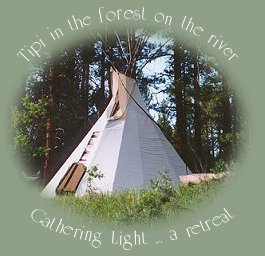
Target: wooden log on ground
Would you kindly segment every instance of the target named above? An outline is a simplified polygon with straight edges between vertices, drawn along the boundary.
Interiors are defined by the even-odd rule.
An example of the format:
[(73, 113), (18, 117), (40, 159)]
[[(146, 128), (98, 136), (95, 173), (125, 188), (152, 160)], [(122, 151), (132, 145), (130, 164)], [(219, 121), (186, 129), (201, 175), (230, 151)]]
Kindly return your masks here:
[(215, 173), (217, 174), (211, 173), (198, 173), (186, 175), (179, 176), (181, 184), (188, 185), (194, 185), (199, 184), (205, 182), (209, 182), (210, 180), (219, 179), (224, 177), (228, 175), (228, 173), (227, 172), (224, 172), (220, 173)]

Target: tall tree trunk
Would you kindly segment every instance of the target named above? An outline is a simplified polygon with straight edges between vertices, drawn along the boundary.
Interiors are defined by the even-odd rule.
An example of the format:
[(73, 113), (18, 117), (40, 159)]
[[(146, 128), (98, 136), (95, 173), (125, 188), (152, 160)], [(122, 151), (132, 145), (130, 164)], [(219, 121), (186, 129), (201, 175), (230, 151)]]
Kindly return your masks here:
[(88, 110), (89, 104), (88, 100), (89, 82), (89, 63), (87, 62), (85, 62), (83, 66), (83, 74), (82, 91), (82, 104), (84, 112), (84, 121), (86, 122), (88, 119)]
[(105, 57), (106, 59), (105, 52), (105, 45), (103, 42), (102, 47), (101, 57), (100, 66), (100, 87), (98, 93), (98, 103), (99, 113), (100, 115), (103, 113), (105, 105), (105, 100), (106, 102), (105, 95), (105, 83), (106, 77), (105, 73), (106, 67)]
[(90, 54), (89, 49), (84, 49), (83, 56), (83, 61), (84, 61), (82, 73), (82, 77), (81, 94), (83, 112), (84, 122), (86, 123), (88, 119), (88, 107), (89, 103), (88, 100), (89, 82), (89, 70), (90, 58)]
[(50, 160), (50, 154), (49, 149), (51, 149), (52, 145), (51, 131), (52, 127), (51, 117), (51, 113), (53, 102), (53, 92), (54, 72), (54, 68), (55, 67), (51, 66), (48, 71), (49, 90), (48, 93), (48, 101), (50, 112), (49, 110), (49, 115), (46, 122), (45, 127), (45, 146), (47, 150), (47, 151), (44, 156), (44, 172), (43, 179), (44, 185), (46, 185), (50, 177), (49, 178)]
[[(48, 118), (45, 125), (45, 145), (46, 149), (50, 149), (51, 147), (51, 120), (52, 119)], [(50, 154), (49, 152), (46, 152), (44, 158), (44, 173), (43, 180), (45, 186), (47, 183), (49, 178), (49, 174)]]
[(202, 172), (203, 171), (204, 161), (203, 156), (202, 135), (202, 131), (201, 110), (201, 98), (200, 94), (199, 75), (200, 70), (199, 63), (199, 49), (195, 49), (197, 50), (194, 52), (192, 57), (193, 59), (192, 61), (194, 65), (194, 120), (195, 140), (195, 144), (196, 160), (197, 158), (196, 164), (196, 168), (198, 172)]
[(92, 61), (92, 46), (90, 45), (84, 45), (82, 51), (83, 66), (82, 69), (82, 77), (81, 94), (82, 104), (84, 123), (85, 125), (88, 121), (88, 117), (89, 111), (88, 112), (89, 104), (89, 96), (90, 76), (90, 65)]
[[(131, 71), (130, 69), (130, 74), (129, 74), (132, 78), (136, 79), (137, 63), (137, 58), (138, 58), (140, 53), (137, 51), (133, 60), (132, 58), (131, 61), (133, 63), (129, 63), (132, 64)], [(130, 32), (130, 43), (131, 47), (133, 47), (134, 48), (136, 44), (135, 29), (131, 27)]]
[(110, 60), (107, 65), (108, 78), (108, 82), (109, 96), (109, 100), (111, 99), (112, 95), (112, 88), (111, 73), (110, 74), (111, 67), (111, 63), (113, 63), (113, 47), (112, 43), (113, 44), (111, 40), (109, 43), (110, 45), (108, 49), (108, 55)]
[(225, 79), (223, 89), (223, 103), (222, 101), (223, 109), (223, 135), (225, 136), (225, 140), (223, 144), (224, 158), (227, 161), (231, 159), (232, 149), (232, 139), (230, 135), (232, 135), (232, 127), (230, 99), (229, 90), (229, 86), (227, 81)]
[(174, 94), (176, 109), (176, 120), (177, 142), (177, 147), (179, 152), (184, 160), (187, 160), (187, 133), (186, 128), (187, 122), (184, 98), (184, 79), (182, 75), (183, 50), (182, 50), (180, 42), (179, 44), (175, 38), (174, 40), (174, 86), (175, 86), (174, 90)]
[[(237, 147), (239, 146), (241, 139), (243, 139), (241, 132), (243, 127), (242, 126), (243, 123), (241, 119), (239, 105), (237, 104), (239, 104), (238, 100), (239, 100), (238, 96), (234, 91), (233, 94), (230, 96), (231, 98), (230, 108), (231, 112), (231, 123), (233, 136), (232, 151), (233, 157), (238, 149)], [(238, 137), (239, 136), (241, 137)]]

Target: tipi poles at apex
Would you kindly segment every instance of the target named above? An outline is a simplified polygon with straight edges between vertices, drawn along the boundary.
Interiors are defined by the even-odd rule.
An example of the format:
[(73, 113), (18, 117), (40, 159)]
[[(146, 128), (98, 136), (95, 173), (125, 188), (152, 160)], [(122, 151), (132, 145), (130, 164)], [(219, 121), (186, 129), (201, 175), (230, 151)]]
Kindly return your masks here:
[[(93, 32), (91, 33), (95, 40), (99, 42), (104, 46), (102, 51), (105, 56), (107, 61), (108, 61), (115, 71), (119, 71), (130, 77), (135, 78), (136, 76), (136, 65), (138, 60), (141, 55), (141, 53), (147, 42), (150, 37), (150, 33), (142, 29), (135, 30), (135, 29), (131, 27), (126, 30), (126, 32), (122, 32), (118, 33), (117, 30), (114, 30), (114, 33), (117, 40), (114, 42), (108, 34), (109, 32), (106, 30), (104, 38), (98, 31), (97, 34), (97, 38)], [(112, 55), (114, 46), (119, 52), (113, 54)], [(148, 58), (147, 62), (144, 66), (151, 60)]]

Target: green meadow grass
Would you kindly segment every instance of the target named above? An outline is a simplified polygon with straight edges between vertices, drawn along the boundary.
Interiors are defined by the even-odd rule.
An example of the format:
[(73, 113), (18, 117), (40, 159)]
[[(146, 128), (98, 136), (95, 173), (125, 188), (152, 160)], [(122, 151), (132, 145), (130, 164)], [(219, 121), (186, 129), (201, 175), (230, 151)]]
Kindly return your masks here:
[(65, 209), (71, 212), (79, 215), (82, 219), (93, 220), (99, 223), (120, 224), (130, 225), (133, 224), (151, 224), (161, 220), (177, 216), (186, 212), (188, 213), (196, 209), (203, 200), (213, 197), (226, 182), (226, 178), (215, 180), (209, 182), (191, 186), (185, 185), (172, 186), (171, 184), (166, 181), (155, 185), (148, 189), (138, 190), (130, 190), (119, 192), (115, 192), (108, 194), (96, 194), (92, 192), (83, 197), (76, 197), (73, 195), (64, 195), (56, 197), (54, 200)]

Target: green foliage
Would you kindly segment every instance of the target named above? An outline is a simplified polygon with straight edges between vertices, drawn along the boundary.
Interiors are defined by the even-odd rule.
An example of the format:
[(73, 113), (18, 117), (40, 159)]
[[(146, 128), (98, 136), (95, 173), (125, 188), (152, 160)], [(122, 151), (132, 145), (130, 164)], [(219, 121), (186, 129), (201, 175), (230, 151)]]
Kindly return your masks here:
[(162, 211), (163, 201), (163, 192), (162, 192), (159, 190), (154, 190), (150, 189), (152, 190), (144, 190), (141, 195), (141, 197), (136, 206), (137, 206), (137, 209), (138, 213), (146, 214), (150, 216), (151, 217), (153, 217), (161, 215)]
[(237, 165), (237, 163), (236, 162), (232, 160), (228, 162), (227, 162), (222, 159), (218, 159), (220, 160), (216, 161), (215, 165), (210, 171), (214, 173), (229, 172), (230, 172), (236, 169)]
[(40, 99), (36, 102), (32, 102), (29, 97), (25, 96), (21, 102), (21, 108), (13, 107), (12, 112), (12, 126), (14, 130), (14, 149), (20, 152), (25, 159), (29, 159), (40, 156), (48, 152), (50, 149), (46, 148), (45, 146), (39, 145), (36, 139), (39, 135), (38, 133), (43, 127), (43, 123), (47, 115), (47, 103), (45, 99)]
[(104, 176), (104, 174), (99, 170), (97, 166), (93, 166), (88, 170), (86, 170), (88, 174), (88, 187), (89, 191), (93, 192), (95, 189), (92, 185), (92, 181), (95, 179), (99, 179), (99, 180), (103, 178)]
[(160, 174), (158, 178), (153, 180), (151, 188), (140, 190), (128, 190), (120, 192), (114, 192), (110, 194), (97, 194), (93, 192), (89, 192), (85, 197), (76, 197), (73, 195), (66, 195), (58, 197), (55, 200), (66, 209), (79, 215), (82, 219), (89, 220), (95, 220), (101, 223), (118, 224), (130, 225), (139, 223), (149, 225), (166, 218), (175, 218), (181, 214), (191, 210), (197, 207), (201, 201), (214, 196), (216, 192), (224, 183), (225, 179), (192, 186), (178, 185), (180, 186), (173, 186), (165, 172), (164, 174)]
[(178, 187), (178, 205), (184, 209), (189, 210), (193, 210), (197, 208), (200, 204), (201, 202), (207, 198), (209, 200), (215, 196), (218, 191), (218, 189), (225, 185), (224, 184), (226, 180), (226, 178), (222, 178), (224, 179), (217, 180), (213, 180), (205, 183), (201, 183), (196, 185), (190, 186), (182, 185)]
[(221, 137), (219, 138), (220, 142), (229, 143), (227, 142), (232, 142), (234, 140), (235, 134), (229, 133), (227, 133), (219, 136)]
[(221, 159), (217, 161), (216, 160), (215, 166), (210, 170), (214, 173), (218, 173), (226, 171), (227, 167), (227, 165), (225, 161)]
[(151, 180), (151, 188), (156, 191), (160, 191), (162, 193), (163, 197), (163, 201), (167, 201), (170, 197), (174, 196), (175, 192), (176, 192), (175, 188), (172, 183), (172, 181), (169, 176), (169, 171), (165, 171), (164, 173), (159, 172), (158, 176), (155, 178)]

